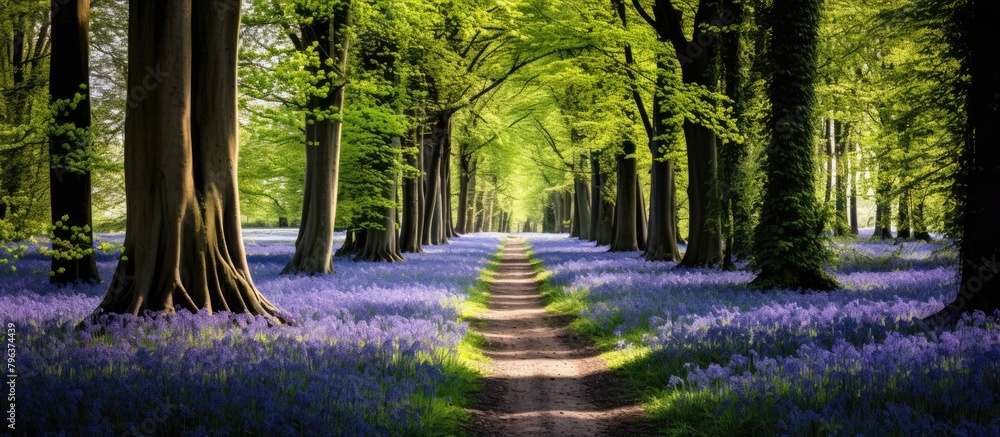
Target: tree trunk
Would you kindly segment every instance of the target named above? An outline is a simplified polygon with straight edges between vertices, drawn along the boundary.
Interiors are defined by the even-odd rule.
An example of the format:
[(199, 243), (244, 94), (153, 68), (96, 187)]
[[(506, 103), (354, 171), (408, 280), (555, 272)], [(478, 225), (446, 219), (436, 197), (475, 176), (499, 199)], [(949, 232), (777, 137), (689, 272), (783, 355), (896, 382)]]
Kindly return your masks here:
[(589, 230), (590, 240), (594, 241), (598, 240), (598, 235), (600, 223), (600, 205), (602, 201), (601, 176), (600, 153), (592, 151), (589, 158), (591, 179), (590, 180), (590, 207)]
[(471, 164), (468, 188), (467, 189), (467, 194), (468, 198), (465, 212), (464, 213), (466, 216), (464, 226), (467, 233), (475, 232), (475, 216), (476, 194), (476, 188), (477, 184), (475, 170), (477, 165), (474, 160)]
[(456, 232), (462, 234), (468, 232), (466, 225), (468, 205), (469, 189), (471, 182), (471, 170), (470, 157), (463, 151), (464, 147), (459, 147), (459, 199), (457, 215)]
[[(50, 199), (52, 223), (56, 224), (53, 231), (50, 281), (54, 284), (69, 284), (77, 281), (100, 282), (93, 246), (90, 167), (87, 161), (90, 155), (88, 130), (91, 123), (89, 82), (89, 48), (88, 41), (90, 0), (72, 0), (60, 6), (54, 3), (51, 33), (51, 58), (49, 88), (51, 103), (62, 109), (55, 112), (55, 130), (50, 133), (49, 143), (50, 167)], [(84, 98), (75, 105), (69, 105), (78, 93)]]
[(636, 145), (627, 139), (623, 144), (623, 148), (616, 158), (618, 171), (617, 176), (617, 198), (615, 210), (614, 229), (614, 236), (609, 251), (618, 252), (635, 251), (639, 250), (637, 236), (637, 224), (640, 220), (636, 216), (638, 211), (637, 178), (636, 162), (634, 156), (636, 149)]
[[(344, 80), (343, 73), (346, 69), (348, 50), (349, 2), (345, 2), (333, 17), (313, 17), (312, 23), (303, 26), (303, 46), (312, 48), (315, 43), (322, 49), (314, 51), (319, 56), (317, 67), (310, 67), (310, 73), (323, 79), (329, 90), (325, 96), (312, 97), (308, 105), (306, 119), (306, 181), (301, 221), (293, 258), (281, 273), (290, 274), (323, 274), (334, 273), (333, 262), (333, 235), (335, 223), (338, 189), (342, 123), (336, 115), (343, 114), (344, 100)], [(316, 113), (333, 115), (319, 117)]]
[(129, 90), (145, 89), (147, 98), (135, 100), (127, 112), (125, 126), (125, 162), (127, 225), (124, 253), (99, 311), (140, 315), (147, 311), (174, 312), (176, 304), (193, 312), (227, 311), (260, 315), (277, 324), (290, 321), (254, 287), (246, 261), (241, 232), (236, 166), (238, 152), (236, 83), (238, 30), (240, 17), (240, 6), (224, 0), (170, 0), (158, 1), (132, 0), (129, 4)]
[(720, 262), (722, 254), (721, 226), (718, 210), (712, 206), (718, 196), (714, 189), (716, 177), (715, 163), (717, 162), (716, 143), (716, 136), (710, 129), (685, 120), (684, 128), (687, 139), (689, 184), (688, 190), (689, 198), (689, 230), (687, 250), (679, 266), (686, 267), (714, 267)]
[(814, 132), (813, 113), (815, 104), (814, 87), (817, 65), (818, 33), (822, 0), (775, 0), (772, 10), (773, 33), (769, 53), (773, 74), (769, 89), (772, 112), (771, 120), (773, 138), (765, 160), (766, 181), (764, 201), (756, 237), (756, 264), (761, 271), (749, 286), (756, 289), (798, 289), (831, 290), (838, 287), (836, 281), (823, 270), (822, 263), (827, 254), (822, 237), (822, 216), (815, 197), (813, 136)]
[(443, 210), (445, 206), (445, 197), (442, 193), (450, 190), (444, 186), (443, 174), (442, 168), (445, 162), (445, 154), (449, 148), (446, 143), (450, 141), (451, 120), (452, 114), (448, 112), (441, 112), (435, 118), (435, 124), (430, 140), (432, 150), (426, 171), (427, 177), (425, 196), (427, 202), (424, 206), (423, 241), (424, 245), (440, 245), (447, 244), (447, 237), (444, 230), (446, 224)]
[(850, 231), (853, 236), (859, 236), (858, 209), (857, 195), (860, 178), (860, 172), (855, 167), (859, 165), (855, 162), (860, 151), (860, 144), (855, 144), (854, 153), (848, 158), (848, 171), (851, 177), (850, 184), (849, 218), (851, 229)]
[(596, 236), (596, 245), (599, 246), (611, 245), (614, 233), (614, 226), (615, 204), (608, 200), (603, 194), (611, 183), (610, 177), (608, 173), (602, 172), (600, 175), (600, 188), (602, 193), (600, 197), (600, 201), (597, 207), (599, 210), (599, 218), (598, 233)]
[(911, 231), (912, 227), (910, 219), (910, 190), (904, 190), (899, 197), (897, 223), (897, 239), (903, 240), (910, 239), (912, 235)]
[[(398, 186), (398, 176), (393, 162), (386, 162), (387, 169), (385, 175), (392, 183), (385, 186), (383, 194), (393, 205), (384, 210), (380, 229), (374, 227), (367, 229), (364, 245), (354, 260), (373, 261), (396, 262), (403, 261), (397, 237), (396, 214), (396, 194)], [(393, 149), (398, 152), (401, 147), (401, 141), (399, 137), (395, 137), (391, 141)], [(398, 159), (395, 152), (392, 159)]]
[[(412, 177), (404, 177), (402, 193), (402, 219), (399, 240), (400, 250), (404, 253), (422, 253), (421, 243), (422, 239), (421, 234), (422, 227), (421, 216), (421, 197), (423, 181), (422, 176), (418, 174)], [(409, 153), (403, 152), (407, 165), (418, 170), (423, 169), (422, 156), (422, 148), (419, 143), (419, 132), (412, 138), (416, 145)]]
[(912, 216), (914, 232), (914, 239), (928, 242), (931, 241), (931, 237), (927, 229), (924, 216), (925, 200), (925, 194), (919, 190), (916, 193), (916, 198), (913, 204), (913, 212)]
[(677, 232), (675, 226), (676, 196), (674, 180), (675, 175), (673, 161), (656, 160), (659, 154), (657, 146), (654, 150), (654, 158), (651, 173), (651, 182), (649, 231), (645, 256), (646, 261), (677, 261), (681, 259), (676, 239)]
[(572, 238), (580, 238), (581, 234), (580, 213), (580, 209), (578, 205), (579, 196), (576, 195), (578, 188), (578, 184), (574, 182), (574, 193), (571, 193), (571, 213), (570, 236)]
[(968, 2), (963, 13), (956, 13), (956, 27), (961, 30), (956, 53), (966, 53), (962, 63), (969, 76), (968, 88), (961, 90), (966, 98), (967, 123), (958, 177), (955, 184), (955, 191), (960, 203), (958, 222), (961, 238), (959, 245), (961, 280), (957, 297), (945, 310), (952, 313), (979, 311), (992, 315), (1000, 306), (1000, 265), (997, 258), (1000, 254), (1000, 226), (996, 225), (996, 201), (1000, 186), (1000, 127), (997, 122), (1000, 117), (1000, 56), (995, 49), (1000, 43), (994, 20), (998, 13), (997, 2)]
[(635, 215), (636, 221), (636, 235), (638, 250), (642, 251), (646, 251), (646, 243), (648, 236), (648, 224), (645, 200), (642, 191), (642, 187), (637, 176), (635, 186), (636, 198), (636, 211)]
[[(876, 193), (876, 213), (875, 226), (872, 239), (892, 239), (891, 222), (891, 199), (889, 198), (891, 187), (884, 182), (880, 181)], [(879, 176), (880, 179), (886, 177), (880, 173)]]
[(834, 120), (823, 119), (821, 124), (824, 130), (824, 137), (827, 141), (823, 145), (824, 167), (824, 174), (826, 182), (824, 193), (824, 206), (828, 206), (831, 200), (836, 169), (834, 163), (834, 150), (835, 146), (834, 125)]
[(835, 174), (835, 202), (834, 215), (832, 227), (836, 236), (845, 236), (849, 234), (848, 213), (848, 172), (846, 148), (849, 126), (848, 124), (833, 121), (833, 135), (835, 146), (834, 150)]
[(590, 234), (590, 213), (591, 209), (589, 187), (585, 181), (575, 180), (574, 184), (575, 188), (575, 197), (577, 209), (574, 216), (579, 224), (579, 236), (581, 240), (595, 241)]

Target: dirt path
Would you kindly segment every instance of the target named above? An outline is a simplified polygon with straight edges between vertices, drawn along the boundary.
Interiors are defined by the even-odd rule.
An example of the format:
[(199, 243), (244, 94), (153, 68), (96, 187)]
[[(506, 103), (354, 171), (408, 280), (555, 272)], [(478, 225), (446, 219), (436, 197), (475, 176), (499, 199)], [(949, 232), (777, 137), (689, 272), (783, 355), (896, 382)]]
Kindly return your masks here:
[(496, 277), (491, 286), (490, 310), (479, 318), (480, 326), (475, 329), (487, 339), (485, 354), (492, 359), (490, 373), (476, 397), (476, 408), (471, 411), (474, 418), (469, 430), (470, 434), (478, 436), (589, 436), (604, 435), (631, 436), (656, 434), (645, 420), (642, 410), (615, 388), (621, 386), (592, 345), (566, 327), (573, 318), (547, 314), (524, 246), (520, 240), (509, 237)]

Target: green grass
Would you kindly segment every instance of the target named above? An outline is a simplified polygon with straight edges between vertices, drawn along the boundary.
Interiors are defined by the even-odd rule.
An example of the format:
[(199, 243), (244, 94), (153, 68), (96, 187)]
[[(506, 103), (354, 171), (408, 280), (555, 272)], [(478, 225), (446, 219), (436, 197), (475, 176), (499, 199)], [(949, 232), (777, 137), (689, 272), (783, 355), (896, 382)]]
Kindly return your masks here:
[[(554, 314), (574, 316), (574, 321), (569, 326), (592, 341), (611, 370), (622, 377), (627, 393), (640, 401), (643, 408), (654, 422), (661, 434), (677, 436), (758, 435), (767, 434), (772, 427), (773, 417), (769, 415), (768, 404), (762, 403), (756, 413), (739, 417), (731, 414), (719, 414), (718, 406), (728, 401), (729, 393), (709, 390), (667, 389), (670, 376), (686, 374), (684, 366), (687, 361), (703, 366), (718, 361), (718, 357), (706, 356), (665, 357), (643, 345), (643, 336), (654, 334), (650, 328), (636, 329), (616, 335), (613, 329), (579, 317), (581, 311), (594, 304), (588, 297), (589, 289), (570, 291), (563, 286), (551, 283), (552, 272), (546, 271), (529, 246), (528, 257), (538, 275), (540, 291), (546, 303), (546, 310)], [(605, 326), (620, 325), (614, 320)]]
[[(421, 410), (421, 434), (432, 436), (452, 436), (465, 434), (462, 424), (467, 422), (470, 417), (466, 409), (470, 403), (470, 394), (480, 390), (479, 380), (484, 377), (489, 358), (484, 355), (485, 337), (469, 329), (456, 351), (442, 350), (427, 358), (442, 366), (447, 382), (439, 386), (437, 392), (433, 397), (425, 396), (416, 397), (410, 401)], [(498, 252), (491, 257), (475, 284), (466, 291), (468, 298), (456, 304), (460, 315), (459, 321), (468, 321), (471, 327), (481, 327), (483, 323), (476, 318), (488, 310), (489, 287), (496, 274), (505, 245), (501, 244)]]

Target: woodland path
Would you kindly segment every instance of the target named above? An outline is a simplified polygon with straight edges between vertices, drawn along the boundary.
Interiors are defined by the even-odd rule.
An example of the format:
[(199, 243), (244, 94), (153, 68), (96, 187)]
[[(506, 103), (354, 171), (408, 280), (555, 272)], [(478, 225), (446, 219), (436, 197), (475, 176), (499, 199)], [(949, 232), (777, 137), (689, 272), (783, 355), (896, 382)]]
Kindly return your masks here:
[(566, 327), (574, 318), (549, 314), (545, 311), (534, 271), (529, 263), (525, 245), (518, 239), (508, 237), (502, 259), (490, 288), (489, 311), (478, 317), (475, 330), (486, 338), (484, 353), (491, 358), (489, 375), (483, 380), (482, 389), (475, 397), (472, 422), (468, 431), (473, 436), (630, 436), (655, 435), (655, 430), (647, 422), (641, 409), (621, 392), (617, 376), (612, 374), (594, 346)]

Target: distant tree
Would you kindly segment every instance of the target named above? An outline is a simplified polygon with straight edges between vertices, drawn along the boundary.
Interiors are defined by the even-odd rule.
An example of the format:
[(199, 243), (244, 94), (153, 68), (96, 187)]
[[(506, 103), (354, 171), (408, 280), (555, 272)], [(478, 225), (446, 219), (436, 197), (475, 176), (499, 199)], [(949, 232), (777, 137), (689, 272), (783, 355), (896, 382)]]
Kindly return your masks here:
[(760, 272), (749, 286), (758, 289), (795, 289), (832, 290), (839, 286), (821, 265), (828, 255), (821, 236), (823, 223), (815, 191), (814, 168), (814, 84), (817, 68), (817, 50), (821, 0), (775, 0), (772, 11), (773, 32), (769, 52), (772, 74), (769, 91), (772, 108), (771, 122), (773, 139), (766, 156), (765, 171), (767, 177), (760, 222), (755, 235), (756, 240), (755, 263)]
[(248, 313), (263, 316), (277, 324), (290, 321), (254, 287), (242, 242), (236, 170), (237, 152), (237, 50), (241, 3), (227, 0), (134, 0), (129, 3), (129, 74), (130, 106), (126, 114), (125, 149), (127, 228), (123, 254), (99, 311), (139, 315), (146, 311), (173, 312), (176, 305), (191, 311)]
[(91, 122), (89, 81), (89, 46), (88, 41), (90, 0), (73, 0), (65, 3), (53, 2), (51, 40), (50, 82), (49, 89), (54, 115), (54, 124), (49, 134), (50, 176), (50, 199), (53, 228), (52, 235), (52, 259), (50, 282), (57, 284), (65, 284), (80, 281), (99, 281), (93, 246), (91, 195), (90, 148), (89, 131)]

